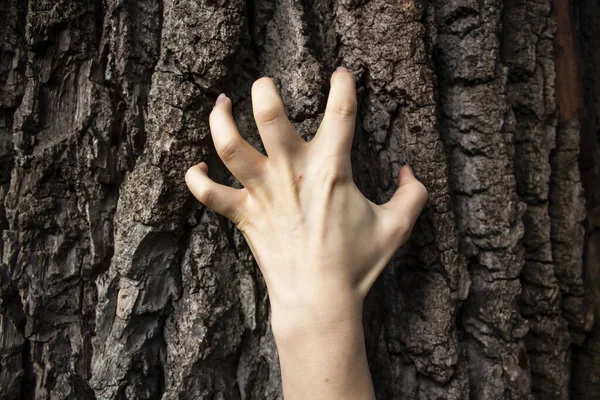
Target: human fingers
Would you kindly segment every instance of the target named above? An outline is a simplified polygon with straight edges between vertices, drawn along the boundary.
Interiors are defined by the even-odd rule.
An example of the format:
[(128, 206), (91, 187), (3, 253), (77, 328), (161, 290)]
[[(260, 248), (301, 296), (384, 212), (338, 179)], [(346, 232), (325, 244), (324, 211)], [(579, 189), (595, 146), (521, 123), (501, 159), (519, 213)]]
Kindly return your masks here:
[(286, 115), (283, 102), (278, 93), (274, 82), (271, 78), (263, 77), (253, 83), (252, 88), (252, 104), (254, 117), (262, 140), (269, 158), (275, 158), (286, 157), (297, 150), (306, 143), (298, 134)]
[(383, 214), (383, 218), (384, 230), (386, 235), (398, 249), (408, 238), (428, 198), (428, 192), (424, 185), (415, 177), (410, 167), (406, 165), (400, 169), (398, 187), (391, 199), (386, 203), (380, 206)]
[(322, 123), (314, 140), (323, 141), (322, 146), (335, 149), (349, 156), (351, 149), (354, 134), (357, 109), (356, 88), (356, 84), (354, 74), (344, 67), (339, 67), (331, 76), (331, 86)]
[(208, 177), (208, 167), (206, 163), (202, 162), (188, 169), (185, 176), (186, 183), (189, 189), (196, 198), (198, 200), (208, 208), (224, 216), (233, 221), (236, 225), (240, 222), (239, 216), (243, 209), (245, 198), (247, 194), (246, 189), (236, 189), (223, 185), (217, 183)]
[(217, 99), (217, 101), (209, 117), (209, 122), (211, 133), (215, 147), (219, 156), (225, 165), (234, 176), (245, 186), (254, 179), (261, 176), (262, 170), (267, 158), (259, 152), (241, 137), (234, 120), (232, 113), (232, 101), (222, 93)]

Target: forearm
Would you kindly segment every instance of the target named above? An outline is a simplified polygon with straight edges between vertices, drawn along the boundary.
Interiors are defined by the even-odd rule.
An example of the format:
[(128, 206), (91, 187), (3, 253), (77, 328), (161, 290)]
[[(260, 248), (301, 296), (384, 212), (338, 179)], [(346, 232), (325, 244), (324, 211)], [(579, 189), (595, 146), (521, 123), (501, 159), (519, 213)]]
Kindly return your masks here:
[(325, 304), (320, 307), (314, 307), (298, 309), (289, 309), (274, 307), (272, 323), (280, 361), (284, 396), (286, 400), (305, 399), (352, 399), (369, 400), (375, 398), (366, 355), (362, 322), (362, 300), (353, 300), (349, 302), (344, 301), (338, 307)]

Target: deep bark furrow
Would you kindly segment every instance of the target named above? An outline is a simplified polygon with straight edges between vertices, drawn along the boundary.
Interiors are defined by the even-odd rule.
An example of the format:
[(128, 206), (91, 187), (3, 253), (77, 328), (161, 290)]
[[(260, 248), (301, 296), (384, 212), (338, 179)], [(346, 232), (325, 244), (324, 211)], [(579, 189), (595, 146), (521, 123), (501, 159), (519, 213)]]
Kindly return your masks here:
[(555, 145), (557, 117), (557, 106), (555, 100), (553, 46), (554, 26), (551, 17), (551, 2), (536, 2), (505, 1), (504, 6), (504, 21), (502, 57), (509, 70), (507, 96), (516, 121), (515, 146), (515, 172), (519, 199), (528, 205), (523, 217), (525, 231), (523, 239), (525, 263), (521, 273), (522, 291), (520, 298), (521, 313), (529, 322), (529, 332), (525, 338), (532, 378), (532, 393), (539, 398), (567, 399), (570, 379), (570, 341), (565, 320), (562, 315), (562, 297), (556, 278), (552, 254), (551, 223), (548, 206), (549, 187), (551, 173), (550, 154)]
[[(514, 305), (522, 286), (518, 278), (523, 262), (523, 252), (520, 242), (523, 231), (521, 216), (524, 208), (518, 200), (515, 179), (512, 173), (514, 168), (513, 139), (515, 132), (515, 120), (505, 98), (507, 71), (500, 61), (501, 3), (492, 1), (476, 2), (441, 2), (435, 2), (439, 30), (437, 68), (440, 79), (440, 103), (442, 118), (442, 130), (449, 155), (450, 180), (454, 195), (454, 205), (463, 254), (468, 258), (472, 284), (462, 312), (462, 324), (465, 334), (463, 343), (469, 366), (469, 379), (472, 398), (492, 399), (526, 399), (530, 392), (530, 378), (522, 340), (528, 329)], [(460, 14), (463, 18), (452, 17)]]

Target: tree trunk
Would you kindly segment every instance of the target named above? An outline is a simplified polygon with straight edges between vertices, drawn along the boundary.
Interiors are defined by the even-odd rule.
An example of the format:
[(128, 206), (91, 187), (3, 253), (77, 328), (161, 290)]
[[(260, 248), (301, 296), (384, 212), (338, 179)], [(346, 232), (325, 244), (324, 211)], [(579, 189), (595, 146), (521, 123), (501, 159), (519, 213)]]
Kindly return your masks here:
[(379, 399), (600, 399), (600, 325), (593, 322), (600, 319), (600, 176), (600, 12), (594, 1), (540, 0), (342, 0), (330, 3), (301, 0), (79, 0), (0, 0), (0, 184), (2, 243), (0, 278), (0, 399), (282, 399), (277, 354), (270, 329), (267, 291), (247, 244), (230, 222), (203, 207), (189, 194), (183, 179), (187, 167), (206, 159), (214, 180), (238, 186), (215, 154), (207, 122), (215, 97), (222, 91), (232, 98), (238, 127), (251, 144), (263, 150), (251, 113), (250, 86), (260, 75), (275, 78), (291, 120), (305, 139), (311, 140), (321, 119), (329, 88), (329, 76), (338, 64), (346, 66), (357, 75), (359, 110), (352, 157), (355, 181), (366, 197), (381, 204), (394, 193), (398, 168), (408, 161), (429, 191), (430, 199), (408, 243), (399, 250), (366, 299), (364, 321), (370, 366)]

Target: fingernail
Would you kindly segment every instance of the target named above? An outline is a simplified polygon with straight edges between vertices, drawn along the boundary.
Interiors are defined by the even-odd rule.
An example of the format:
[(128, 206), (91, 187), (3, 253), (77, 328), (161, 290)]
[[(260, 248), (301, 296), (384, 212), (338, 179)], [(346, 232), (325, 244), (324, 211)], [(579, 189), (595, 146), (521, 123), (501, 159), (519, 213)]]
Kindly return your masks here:
[(343, 72), (349, 72), (349, 71), (346, 67), (342, 66), (338, 66), (336, 69), (336, 71)]
[(217, 98), (215, 104), (216, 105), (217, 105), (225, 101), (226, 97), (227, 96), (223, 93), (221, 93)]

